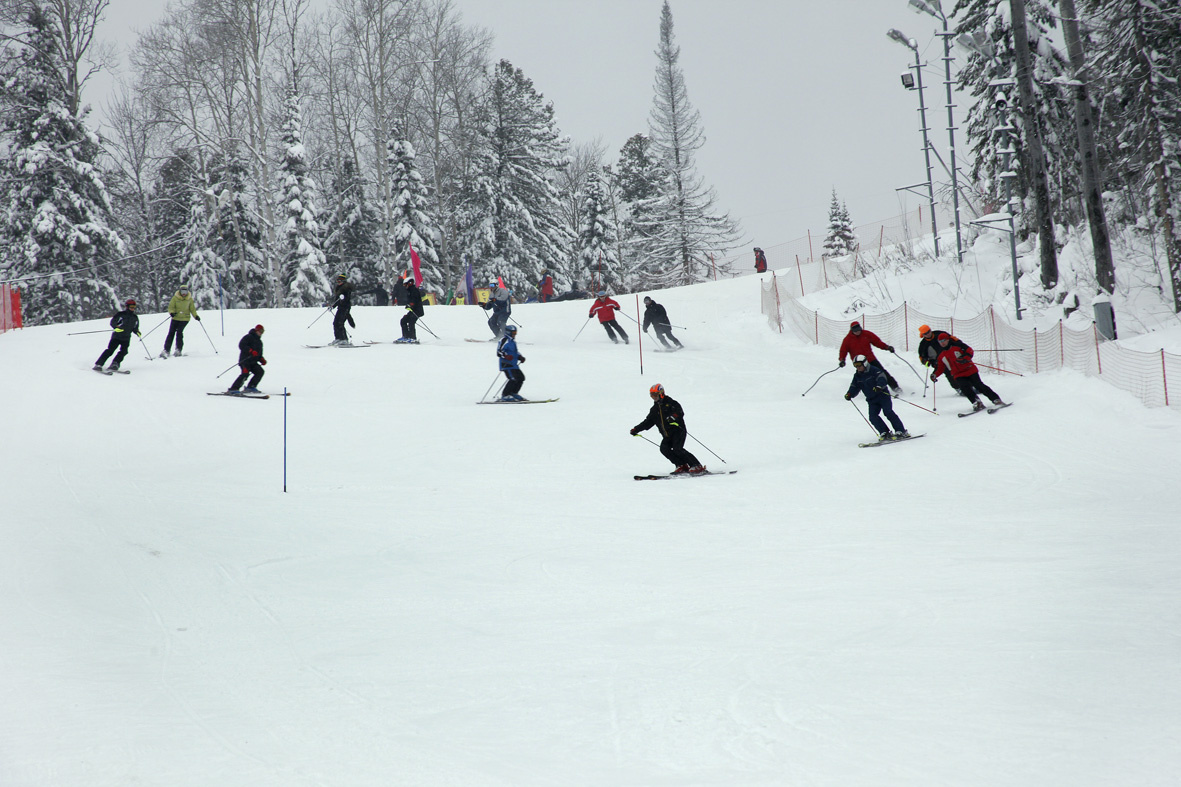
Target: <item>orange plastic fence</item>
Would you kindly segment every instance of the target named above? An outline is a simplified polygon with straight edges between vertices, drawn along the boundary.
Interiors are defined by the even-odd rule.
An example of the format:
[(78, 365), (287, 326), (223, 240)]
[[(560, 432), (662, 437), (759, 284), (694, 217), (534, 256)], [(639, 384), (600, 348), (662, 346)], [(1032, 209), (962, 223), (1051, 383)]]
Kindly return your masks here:
[[(799, 271), (786, 270), (773, 273), (771, 280), (762, 282), (761, 307), (771, 326), (782, 333), (787, 327), (814, 344), (838, 348), (849, 329), (849, 321), (856, 319), (901, 353), (918, 348), (917, 327), (923, 324), (952, 333), (976, 349), (975, 359), (985, 373), (1033, 374), (1067, 367), (1098, 378), (1134, 395), (1149, 407), (1181, 407), (1181, 356), (1163, 351), (1146, 352), (1131, 350), (1101, 339), (1095, 324), (1085, 331), (1066, 327), (1061, 320), (1055, 328), (1047, 331), (1017, 329), (1003, 321), (993, 309), (966, 320), (922, 313), (904, 304), (885, 314), (861, 314), (838, 320), (824, 317), (798, 303), (798, 294), (817, 276), (804, 265)], [(916, 354), (905, 359), (918, 370)], [(851, 278), (829, 279), (833, 284), (851, 280)], [(830, 261), (827, 266), (829, 274), (835, 269)], [(1171, 377), (1175, 390), (1169, 390)], [(846, 274), (837, 269), (838, 277)]]

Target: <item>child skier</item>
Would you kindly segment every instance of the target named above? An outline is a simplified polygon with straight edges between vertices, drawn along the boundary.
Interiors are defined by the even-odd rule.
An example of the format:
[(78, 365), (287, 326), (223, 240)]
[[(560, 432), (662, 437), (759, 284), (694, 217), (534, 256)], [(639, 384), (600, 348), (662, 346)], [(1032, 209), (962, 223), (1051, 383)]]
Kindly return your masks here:
[(519, 369), (519, 364), (525, 362), (525, 357), (519, 353), (515, 339), (518, 329), (516, 325), (511, 324), (504, 326), (504, 334), (497, 346), (497, 354), (499, 362), (499, 369), (506, 374), (507, 381), (499, 401), (504, 402), (517, 402), (525, 400), (519, 393), (525, 379), (523, 372)]

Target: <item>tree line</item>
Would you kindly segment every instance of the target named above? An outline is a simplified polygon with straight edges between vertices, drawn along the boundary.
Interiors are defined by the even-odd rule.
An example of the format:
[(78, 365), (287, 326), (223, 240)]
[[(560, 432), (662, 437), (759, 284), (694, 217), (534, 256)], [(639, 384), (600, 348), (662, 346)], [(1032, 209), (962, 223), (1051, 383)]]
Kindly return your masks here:
[(94, 40), (108, 0), (4, 0), (0, 101), (0, 197), (7, 238), (0, 251), (0, 277), (21, 288), (28, 324), (98, 317), (128, 293), (159, 309), (181, 282), (204, 304), (237, 307), (308, 306), (323, 302), (331, 275), (343, 271), (361, 292), (391, 287), (410, 267), (414, 250), (428, 290), (444, 297), (461, 288), (470, 265), (476, 286), (500, 279), (527, 296), (546, 270), (559, 288), (596, 286), (619, 292), (697, 282), (712, 274), (709, 262), (733, 246), (739, 231), (697, 173), (693, 154), (704, 143), (700, 118), (688, 98), (667, 2), (660, 13), (653, 107), (647, 129), (628, 139), (612, 163), (602, 143), (575, 144), (558, 129), (553, 106), (525, 73), (509, 61), (490, 62), (491, 32), (465, 23), (453, 0), (340, 0), (318, 13), (304, 0), (179, 0), (141, 34), (129, 53), (128, 76), (106, 111), (109, 132), (97, 136), (82, 96), (90, 75), (111, 62), (111, 52)]

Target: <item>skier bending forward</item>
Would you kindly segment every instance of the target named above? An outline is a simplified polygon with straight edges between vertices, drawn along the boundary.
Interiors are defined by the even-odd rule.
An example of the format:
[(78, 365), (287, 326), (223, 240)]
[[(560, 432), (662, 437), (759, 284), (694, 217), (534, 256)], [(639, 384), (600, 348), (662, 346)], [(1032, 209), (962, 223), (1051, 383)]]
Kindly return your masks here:
[(695, 474), (705, 473), (706, 469), (693, 454), (684, 448), (687, 432), (685, 426), (683, 409), (678, 402), (667, 396), (661, 383), (650, 387), (650, 395), (654, 402), (646, 418), (629, 431), (633, 436), (654, 426), (659, 428), (663, 436), (660, 446), (661, 453), (675, 465), (673, 475), (686, 473)]

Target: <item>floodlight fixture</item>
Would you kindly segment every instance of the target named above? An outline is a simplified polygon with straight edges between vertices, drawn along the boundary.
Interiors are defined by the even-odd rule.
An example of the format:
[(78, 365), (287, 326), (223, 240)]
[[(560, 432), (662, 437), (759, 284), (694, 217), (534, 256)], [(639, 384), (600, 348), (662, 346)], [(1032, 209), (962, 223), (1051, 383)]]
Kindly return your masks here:
[(887, 36), (891, 39), (913, 50), (917, 50), (918, 46), (917, 41), (908, 37), (900, 31), (896, 29), (891, 29), (887, 31)]
[(915, 89), (915, 76), (908, 71), (901, 74), (900, 77), (903, 87), (909, 90)]
[(939, 0), (909, 0), (908, 4), (917, 12), (924, 13), (940, 19), (945, 19), (940, 5)]

